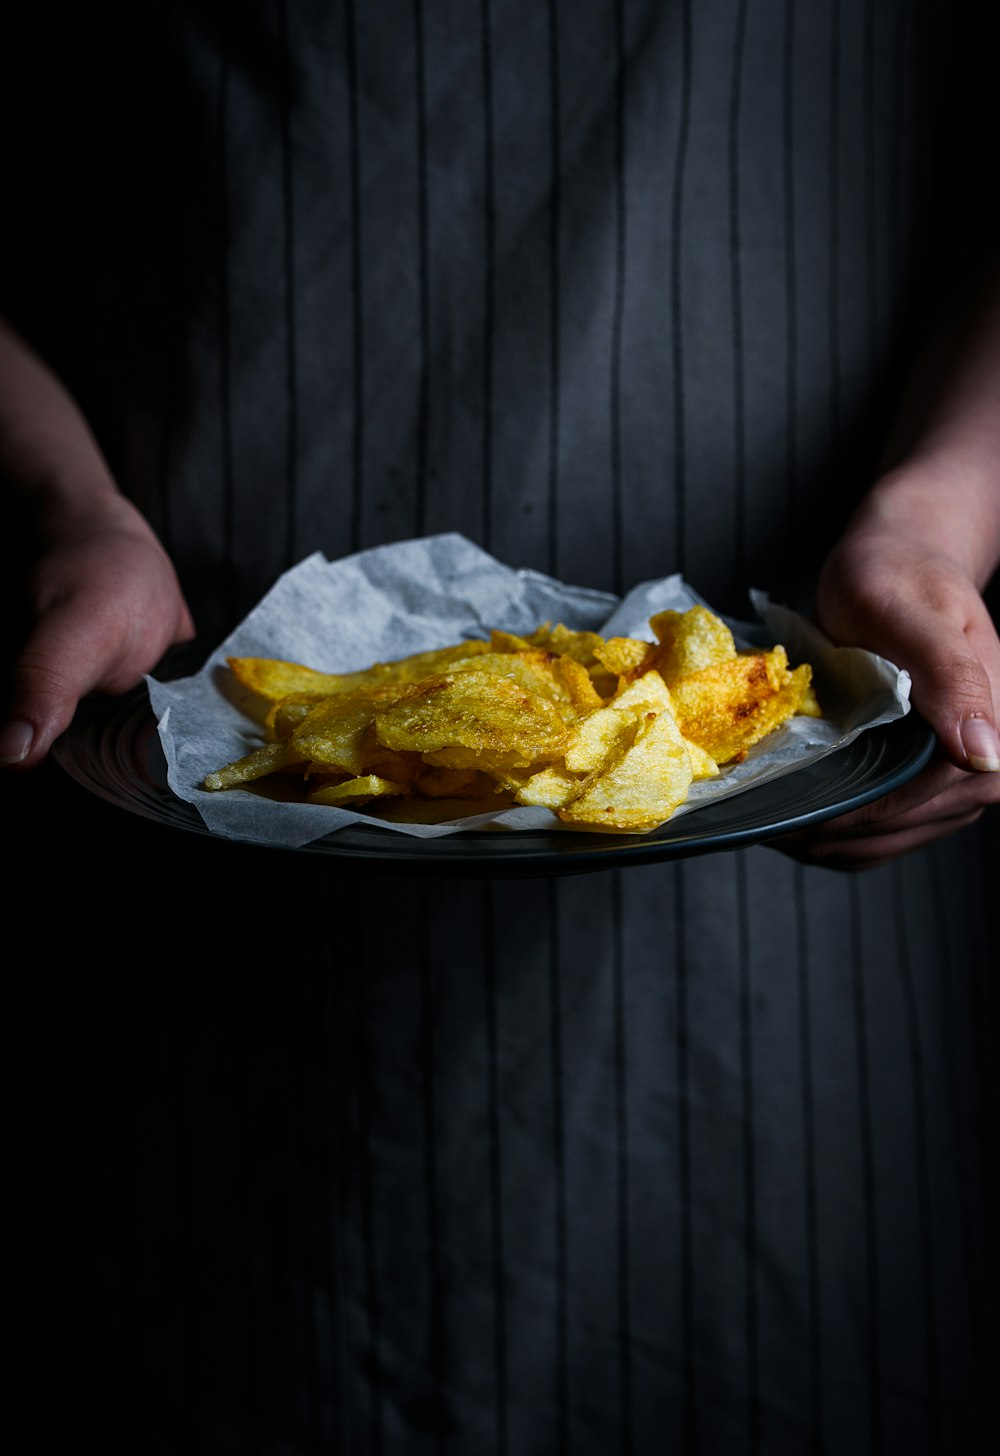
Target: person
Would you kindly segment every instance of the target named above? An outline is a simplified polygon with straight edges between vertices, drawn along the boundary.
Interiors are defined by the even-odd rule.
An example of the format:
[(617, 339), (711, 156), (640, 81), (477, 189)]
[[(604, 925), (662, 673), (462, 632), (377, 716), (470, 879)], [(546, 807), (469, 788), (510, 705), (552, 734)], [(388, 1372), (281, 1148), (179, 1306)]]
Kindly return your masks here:
[[(55, 34), (19, 19), (7, 96), (27, 145), (13, 161), (0, 314), (0, 460), (9, 502), (4, 796), (19, 853), (11, 903), (32, 948), (19, 971), (9, 1070), (21, 1246), (31, 1251), (14, 1306), (29, 1401), (51, 1433), (173, 1452), (653, 1451), (995, 1450), (996, 1297), (992, 933), (1000, 777), (1000, 653), (994, 595), (1000, 555), (1000, 284), (995, 223), (974, 172), (990, 137), (956, 102), (988, 52), (975, 6), (876, 12), (852, 0), (804, 14), (775, 4), (445, 7), (317, 7), (173, 4), (141, 16), (61, 9)], [(922, 773), (868, 806), (757, 849), (582, 876), (440, 882), (354, 873), (171, 835), (70, 792), (49, 754), (84, 698), (128, 691), (180, 644), (213, 645), (296, 559), (444, 529), (460, 529), (506, 561), (614, 592), (677, 568), (719, 609), (739, 614), (754, 584), (813, 614), (834, 641), (866, 647), (905, 667), (938, 749)]]

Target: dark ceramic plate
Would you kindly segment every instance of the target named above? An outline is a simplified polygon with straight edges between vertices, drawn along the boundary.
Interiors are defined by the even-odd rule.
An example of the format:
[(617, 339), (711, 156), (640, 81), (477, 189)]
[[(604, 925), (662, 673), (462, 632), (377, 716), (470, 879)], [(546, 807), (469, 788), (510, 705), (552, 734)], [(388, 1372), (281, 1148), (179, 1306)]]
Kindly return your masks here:
[[(328, 857), (356, 871), (519, 877), (595, 871), (731, 849), (767, 841), (859, 808), (901, 786), (926, 765), (934, 749), (934, 734), (913, 712), (896, 722), (864, 732), (843, 749), (814, 764), (685, 815), (644, 836), (536, 831), (470, 831), (440, 838), (417, 839), (374, 825), (350, 826), (294, 850), (258, 846), (270, 852)], [(167, 785), (166, 765), (145, 685), (120, 698), (85, 701), (53, 752), (63, 771), (83, 788), (123, 810), (168, 827), (214, 839), (193, 806), (177, 798)], [(193, 670), (190, 662), (174, 659), (174, 672)], [(162, 664), (156, 675), (167, 677)]]

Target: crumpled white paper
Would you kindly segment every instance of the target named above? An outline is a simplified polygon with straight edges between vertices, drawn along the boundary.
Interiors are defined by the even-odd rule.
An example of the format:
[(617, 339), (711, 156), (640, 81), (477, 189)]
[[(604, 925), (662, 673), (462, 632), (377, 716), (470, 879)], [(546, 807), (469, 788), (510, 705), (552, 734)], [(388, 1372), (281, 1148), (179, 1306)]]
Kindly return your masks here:
[[(258, 731), (221, 689), (228, 656), (254, 656), (296, 661), (325, 672), (347, 671), (473, 638), (487, 638), (492, 627), (527, 634), (546, 621), (612, 635), (651, 638), (648, 620), (656, 612), (707, 603), (677, 574), (635, 586), (624, 598), (562, 583), (538, 572), (508, 567), (456, 532), (379, 546), (333, 562), (316, 552), (280, 577), (258, 605), (192, 676), (170, 681), (146, 678), (173, 793), (195, 806), (209, 830), (227, 838), (298, 848), (348, 824), (383, 824), (386, 832), (429, 838), (483, 827), (580, 831), (564, 825), (549, 810), (522, 806), (437, 824), (394, 823), (379, 819), (376, 812), (272, 801), (247, 788), (210, 792), (201, 787), (206, 775), (250, 751), (262, 741)], [(846, 746), (860, 733), (903, 716), (909, 711), (909, 674), (882, 658), (860, 649), (835, 647), (808, 621), (755, 591), (756, 623), (728, 621), (740, 646), (782, 642), (792, 662), (810, 661), (825, 717), (793, 719), (714, 780), (695, 784), (673, 818), (797, 769)]]

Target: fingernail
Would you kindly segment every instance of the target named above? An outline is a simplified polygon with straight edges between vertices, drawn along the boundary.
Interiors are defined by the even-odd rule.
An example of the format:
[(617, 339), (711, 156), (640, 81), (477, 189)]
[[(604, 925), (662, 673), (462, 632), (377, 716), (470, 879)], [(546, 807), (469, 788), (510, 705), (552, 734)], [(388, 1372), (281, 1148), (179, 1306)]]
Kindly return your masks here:
[(971, 767), (977, 771), (990, 772), (1000, 771), (1000, 739), (996, 730), (989, 721), (983, 718), (969, 718), (964, 721), (961, 729), (962, 743)]
[(19, 721), (10, 721), (0, 731), (0, 766), (4, 767), (18, 764), (26, 758), (32, 746), (34, 731), (30, 724)]

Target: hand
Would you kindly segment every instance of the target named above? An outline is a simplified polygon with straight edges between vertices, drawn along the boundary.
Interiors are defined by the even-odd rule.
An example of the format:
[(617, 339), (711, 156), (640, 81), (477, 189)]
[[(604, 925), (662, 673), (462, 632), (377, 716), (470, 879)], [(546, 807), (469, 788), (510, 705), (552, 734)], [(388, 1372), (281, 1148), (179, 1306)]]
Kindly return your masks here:
[(926, 769), (900, 789), (855, 812), (775, 842), (775, 847), (806, 863), (851, 870), (876, 866), (973, 823), (988, 806), (1000, 803), (1000, 639), (979, 590), (962, 565), (943, 550), (929, 548), (921, 531), (910, 538), (893, 529), (865, 521), (833, 551), (820, 576), (817, 605), (819, 623), (834, 642), (867, 647), (909, 671), (912, 680), (911, 703), (938, 736), (938, 750)]
[(137, 684), (171, 645), (191, 638), (195, 630), (171, 561), (144, 518), (128, 500), (115, 493), (49, 531), (30, 583), (33, 623), (15, 663), (7, 702), (7, 721), (0, 730), (0, 765), (28, 769), (42, 761), (56, 738), (69, 725), (80, 698), (90, 693), (120, 694)]

